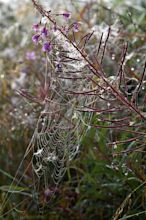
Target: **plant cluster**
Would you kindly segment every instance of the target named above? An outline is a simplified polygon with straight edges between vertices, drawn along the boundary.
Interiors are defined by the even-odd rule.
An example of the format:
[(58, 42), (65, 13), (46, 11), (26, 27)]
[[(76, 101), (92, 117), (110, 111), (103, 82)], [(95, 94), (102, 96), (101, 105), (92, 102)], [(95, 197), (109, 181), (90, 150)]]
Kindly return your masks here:
[[(17, 87), (17, 93), (27, 101), (31, 107), (27, 110), (35, 112), (35, 117), (31, 124), (37, 123), (30, 142), (26, 150), (12, 182), (8, 188), (2, 185), (1, 189), (8, 192), (2, 196), (2, 211), (5, 216), (12, 205), (8, 204), (15, 196), (15, 191), (23, 198), (22, 202), (14, 205), (15, 209), (13, 215), (17, 216), (17, 205), (24, 210), (30, 210), (31, 219), (38, 208), (42, 219), (114, 219), (125, 219), (129, 218), (144, 219), (145, 213), (145, 151), (145, 124), (146, 118), (145, 73), (146, 69), (145, 54), (145, 25), (146, 19), (144, 11), (144, 2), (139, 3), (139, 8), (125, 2), (121, 5), (116, 1), (109, 7), (104, 3), (99, 4), (95, 1), (88, 2), (78, 9), (76, 2), (71, 1), (74, 13), (69, 10), (55, 12), (44, 8), (41, 1), (32, 0), (33, 6), (38, 11), (37, 20), (33, 25), (32, 43), (28, 44), (30, 49), (26, 53), (24, 65), (25, 69), (32, 70), (35, 74), (35, 83), (30, 75), (23, 86)], [(30, 196), (32, 200), (27, 206), (27, 200)], [(142, 18), (138, 19), (140, 13)]]

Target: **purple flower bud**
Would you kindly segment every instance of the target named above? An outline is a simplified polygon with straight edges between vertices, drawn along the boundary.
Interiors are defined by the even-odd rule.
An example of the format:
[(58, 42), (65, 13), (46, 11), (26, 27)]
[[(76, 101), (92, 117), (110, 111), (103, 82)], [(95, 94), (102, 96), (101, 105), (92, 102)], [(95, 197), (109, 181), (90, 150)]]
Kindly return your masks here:
[(39, 30), (39, 24), (34, 24), (33, 26), (33, 30), (36, 32), (40, 31)]
[(50, 42), (46, 42), (43, 44), (42, 51), (45, 52), (50, 52), (52, 50), (52, 46)]
[(69, 29), (67, 26), (62, 26), (62, 30), (66, 35), (68, 33)]
[(74, 32), (78, 32), (79, 30), (79, 23), (78, 22), (74, 22), (73, 24), (73, 28)]
[(45, 189), (44, 193), (46, 201), (49, 200), (50, 200), (50, 199), (54, 194), (58, 192), (58, 190), (55, 186), (55, 188), (51, 187), (53, 188), (49, 188)]
[(71, 17), (71, 13), (67, 12), (65, 12), (62, 14), (65, 19), (70, 19)]
[(27, 52), (26, 55), (26, 59), (29, 60), (35, 60), (36, 59), (36, 55), (34, 51), (30, 51), (32, 52)]
[(53, 30), (54, 32), (58, 30), (57, 29), (56, 23), (53, 27)]
[(46, 37), (48, 34), (48, 29), (45, 27), (43, 27), (41, 31), (42, 35), (42, 36)]
[(62, 65), (59, 63), (57, 63), (56, 67), (58, 72), (61, 72), (62, 70)]
[(32, 37), (32, 41), (37, 44), (39, 40), (40, 35), (37, 34)]

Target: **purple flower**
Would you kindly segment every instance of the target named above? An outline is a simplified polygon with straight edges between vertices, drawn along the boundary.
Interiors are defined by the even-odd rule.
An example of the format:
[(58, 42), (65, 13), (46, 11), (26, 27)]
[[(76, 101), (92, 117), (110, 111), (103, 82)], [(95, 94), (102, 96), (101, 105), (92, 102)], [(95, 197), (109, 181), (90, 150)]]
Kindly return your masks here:
[(37, 34), (32, 37), (32, 41), (37, 44), (39, 40), (40, 35)]
[(33, 26), (33, 30), (36, 32), (40, 31), (39, 30), (39, 24), (34, 24)]
[(67, 12), (65, 12), (62, 14), (65, 19), (70, 19), (71, 15), (71, 13)]
[(42, 36), (46, 37), (48, 34), (48, 29), (45, 27), (43, 27), (41, 31), (42, 35)]
[(50, 42), (46, 42), (43, 44), (42, 51), (45, 52), (50, 52), (52, 50), (52, 46)]
[(27, 52), (26, 55), (26, 59), (29, 60), (35, 60), (36, 59), (36, 55), (34, 51), (30, 51), (32, 52)]

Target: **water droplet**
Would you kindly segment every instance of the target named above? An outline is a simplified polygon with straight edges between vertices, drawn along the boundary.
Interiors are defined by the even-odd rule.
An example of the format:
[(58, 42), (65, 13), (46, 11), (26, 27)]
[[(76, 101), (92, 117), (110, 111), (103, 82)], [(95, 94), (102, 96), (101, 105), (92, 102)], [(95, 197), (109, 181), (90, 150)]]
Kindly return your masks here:
[(140, 62), (140, 59), (137, 59), (137, 62)]
[(132, 126), (134, 123), (134, 121), (132, 121), (128, 123), (130, 124), (128, 125)]
[(115, 143), (113, 143), (113, 149), (116, 150), (117, 148), (117, 144)]
[(119, 169), (116, 165), (115, 168), (114, 166), (115, 170), (119, 170)]
[(115, 54), (112, 54), (112, 60), (115, 60)]
[(11, 129), (11, 131), (14, 131), (15, 129), (14, 125)]
[(42, 24), (46, 24), (47, 22), (47, 18), (46, 17), (42, 17), (41, 22)]
[(130, 11), (126, 14), (131, 17), (132, 15), (132, 13)]
[(133, 66), (131, 69), (131, 71), (134, 71), (135, 70)]
[(56, 55), (57, 57), (60, 53), (58, 50), (56, 53)]
[(4, 74), (1, 74), (0, 77), (2, 80), (4, 78)]
[(90, 130), (91, 128), (91, 126), (89, 126), (88, 125), (87, 130)]

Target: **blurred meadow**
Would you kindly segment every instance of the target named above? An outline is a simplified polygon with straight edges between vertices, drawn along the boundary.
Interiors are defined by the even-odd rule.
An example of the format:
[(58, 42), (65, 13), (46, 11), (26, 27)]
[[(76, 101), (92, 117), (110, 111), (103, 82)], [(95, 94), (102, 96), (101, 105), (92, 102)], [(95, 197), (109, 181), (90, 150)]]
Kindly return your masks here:
[[(1, 1), (0, 1), (0, 137), (0, 219), (16, 219), (73, 220), (142, 220), (146, 219), (146, 109), (146, 78), (145, 74), (146, 64), (146, 0), (140, 0), (81, 0), (53, 1), (42, 0), (38, 1), (41, 7), (36, 6), (33, 1)], [(40, 33), (37, 27), (42, 28)]]

